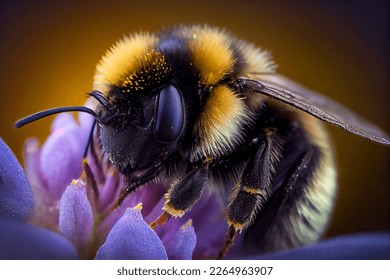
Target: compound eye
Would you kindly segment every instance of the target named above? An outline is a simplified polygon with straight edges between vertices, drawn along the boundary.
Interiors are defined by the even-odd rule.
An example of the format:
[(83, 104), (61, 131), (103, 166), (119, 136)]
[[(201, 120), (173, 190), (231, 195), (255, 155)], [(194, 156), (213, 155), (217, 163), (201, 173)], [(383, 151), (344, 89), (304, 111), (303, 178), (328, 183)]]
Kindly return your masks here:
[(155, 134), (157, 141), (164, 143), (175, 141), (181, 134), (183, 129), (184, 121), (184, 111), (182, 99), (181, 95), (178, 90), (173, 86), (171, 85), (161, 90), (158, 96), (155, 126)]

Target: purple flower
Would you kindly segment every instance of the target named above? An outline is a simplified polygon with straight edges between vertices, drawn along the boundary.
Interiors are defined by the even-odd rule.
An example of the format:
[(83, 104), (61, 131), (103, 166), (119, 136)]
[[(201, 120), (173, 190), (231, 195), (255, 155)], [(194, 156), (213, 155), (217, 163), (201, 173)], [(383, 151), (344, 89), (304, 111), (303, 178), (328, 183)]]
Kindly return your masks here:
[[(2, 158), (2, 162), (11, 162), (2, 167), (2, 179), (5, 187), (0, 189), (1, 207), (7, 215), (29, 223), (29, 227), (47, 232), (63, 240), (73, 251), (73, 257), (87, 259), (172, 259), (215, 258), (223, 244), (227, 228), (222, 205), (216, 202), (214, 197), (205, 195), (192, 211), (179, 219), (171, 219), (153, 231), (148, 224), (155, 220), (162, 212), (166, 187), (155, 183), (150, 183), (133, 193), (114, 212), (112, 208), (118, 197), (120, 191), (126, 184), (123, 176), (104, 160), (102, 161), (92, 154), (88, 155), (87, 160), (97, 185), (95, 190), (83, 171), (82, 156), (93, 120), (89, 115), (81, 114), (77, 123), (70, 114), (60, 114), (53, 122), (50, 136), (41, 148), (36, 138), (27, 139), (24, 150), (24, 163), (27, 177), (9, 149), (2, 142), (2, 149), (8, 153)], [(210, 227), (216, 234), (210, 235)], [(208, 212), (207, 216), (203, 215), (203, 211)]]
[[(205, 259), (215, 258), (219, 253), (225, 241), (227, 229), (223, 205), (213, 196), (206, 193), (192, 210), (181, 218), (171, 218), (164, 224), (152, 230), (149, 225), (153, 221), (161, 214), (166, 187), (155, 183), (149, 183), (130, 195), (114, 212), (112, 208), (121, 190), (125, 185), (124, 177), (103, 159), (96, 146), (97, 158), (90, 153), (87, 158), (96, 186), (92, 182), (83, 171), (82, 156), (93, 120), (89, 115), (81, 114), (77, 123), (70, 114), (60, 114), (53, 123), (51, 135), (41, 147), (36, 139), (32, 138), (26, 141), (24, 152), (25, 172), (4, 142), (0, 140), (0, 259)], [(358, 258), (362, 256), (366, 258), (390, 258), (390, 234), (384, 233), (341, 238), (327, 241), (306, 247), (279, 253), (244, 257), (251, 258), (304, 258)], [(242, 258), (239, 238), (229, 253), (229, 258)], [(338, 254), (336, 249), (340, 246), (344, 246), (343, 254)]]
[(34, 205), (34, 197), (30, 185), (22, 168), (13, 154), (0, 137), (0, 234), (0, 259), (75, 259), (77, 254), (72, 244), (60, 235), (50, 230), (34, 226), (26, 223), (30, 218), (32, 214)]

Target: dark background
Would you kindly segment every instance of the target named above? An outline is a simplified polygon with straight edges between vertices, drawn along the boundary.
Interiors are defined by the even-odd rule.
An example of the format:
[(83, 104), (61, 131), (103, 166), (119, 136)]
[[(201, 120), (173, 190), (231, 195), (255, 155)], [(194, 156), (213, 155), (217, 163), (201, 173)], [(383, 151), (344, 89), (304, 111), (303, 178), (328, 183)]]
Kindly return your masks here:
[[(30, 125), (20, 130), (13, 129), (14, 121), (28, 114), (51, 107), (83, 104), (86, 100), (85, 93), (91, 90), (94, 67), (107, 48), (123, 35), (140, 30), (154, 32), (165, 26), (181, 23), (207, 23), (225, 28), (238, 36), (273, 52), (274, 59), (279, 66), (278, 71), (306, 86), (333, 98), (390, 132), (389, 117), (389, 7), (386, 1), (283, 1), (78, 1), (8, 1), (0, 0), (0, 136), (5, 140), (20, 159), (24, 140), (30, 136), (37, 136), (42, 142), (48, 136), (51, 118)], [(328, 126), (334, 140), (339, 171), (339, 190), (335, 214), (326, 236), (364, 231), (390, 230), (389, 148), (365, 140), (339, 129)]]

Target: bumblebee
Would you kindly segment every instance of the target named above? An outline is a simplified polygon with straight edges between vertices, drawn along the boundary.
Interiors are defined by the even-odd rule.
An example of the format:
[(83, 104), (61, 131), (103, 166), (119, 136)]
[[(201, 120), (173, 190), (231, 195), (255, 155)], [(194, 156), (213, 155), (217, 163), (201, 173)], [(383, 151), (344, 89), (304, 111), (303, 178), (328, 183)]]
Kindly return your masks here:
[(210, 190), (226, 204), (226, 218), (228, 225), (227, 241), (219, 257), (224, 256), (238, 233), (245, 232), (244, 240), (249, 240), (264, 252), (276, 251), (315, 242), (324, 231), (332, 211), (336, 188), (336, 173), (332, 149), (328, 135), (321, 120), (335, 125), (360, 136), (385, 145), (390, 145), (389, 136), (378, 128), (331, 100), (307, 89), (282, 76), (275, 73), (275, 65), (269, 53), (220, 29), (208, 26), (178, 26), (155, 34), (139, 33), (125, 37), (109, 49), (98, 64), (94, 78), (93, 91), (88, 94), (99, 102), (95, 111), (82, 106), (55, 108), (34, 114), (16, 122), (16, 128), (55, 113), (70, 111), (80, 111), (93, 115), (96, 120), (91, 130), (89, 146), (92, 147), (94, 127), (98, 124), (99, 141), (103, 151), (127, 180), (127, 184), (123, 189), (115, 206), (120, 205), (126, 197), (138, 188), (153, 180), (159, 180), (168, 186), (161, 215), (151, 226), (162, 224), (170, 217), (181, 217), (197, 203), (205, 189)]

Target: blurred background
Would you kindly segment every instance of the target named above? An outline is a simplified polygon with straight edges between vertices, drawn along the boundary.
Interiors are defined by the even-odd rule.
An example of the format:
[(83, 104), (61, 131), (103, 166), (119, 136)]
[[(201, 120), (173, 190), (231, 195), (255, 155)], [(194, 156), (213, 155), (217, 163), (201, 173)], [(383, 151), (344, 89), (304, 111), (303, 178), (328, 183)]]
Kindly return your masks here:
[[(389, 114), (390, 97), (389, 84), (389, 4), (384, 1), (205, 1), (0, 1), (0, 135), (10, 146), (20, 160), (24, 140), (32, 135), (38, 137), (42, 143), (49, 134), (52, 117), (17, 130), (13, 126), (15, 120), (39, 110), (59, 106), (82, 105), (86, 100), (85, 93), (91, 90), (94, 67), (109, 46), (124, 35), (141, 30), (153, 32), (178, 23), (207, 23), (225, 28), (236, 35), (271, 51), (281, 73), (312, 89), (327, 95), (352, 109), (390, 133)], [(328, 125), (335, 144), (339, 176), (339, 190), (334, 217), (327, 232), (329, 236), (365, 231), (390, 230), (390, 156), (389, 149)]]

